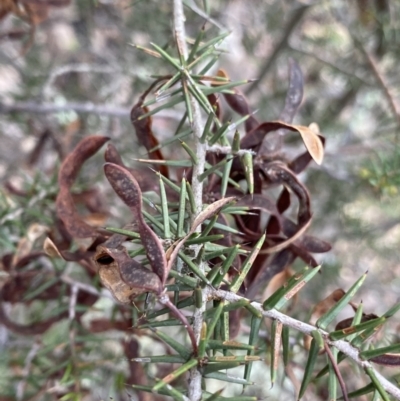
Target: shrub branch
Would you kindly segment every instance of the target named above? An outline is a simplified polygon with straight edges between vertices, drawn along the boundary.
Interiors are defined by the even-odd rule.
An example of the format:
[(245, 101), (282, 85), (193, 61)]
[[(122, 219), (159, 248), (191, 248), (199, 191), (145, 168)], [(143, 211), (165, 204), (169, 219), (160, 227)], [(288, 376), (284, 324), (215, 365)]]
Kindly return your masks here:
[[(383, 388), (396, 399), (400, 401), (400, 389), (393, 384), (378, 372), (376, 370), (369, 361), (363, 360), (360, 356), (360, 351), (348, 342), (343, 340), (339, 340), (333, 341), (329, 339), (329, 333), (314, 326), (303, 322), (286, 315), (274, 309), (265, 311), (259, 302), (252, 302), (251, 305), (256, 309), (261, 312), (264, 317), (270, 318), (279, 321), (285, 325), (303, 333), (307, 335), (311, 335), (313, 331), (318, 330), (327, 344), (335, 347), (351, 359), (363, 369), (371, 369), (380, 382)], [(229, 302), (237, 302), (245, 298), (228, 291), (211, 289), (207, 290), (208, 299), (218, 299), (225, 300)]]

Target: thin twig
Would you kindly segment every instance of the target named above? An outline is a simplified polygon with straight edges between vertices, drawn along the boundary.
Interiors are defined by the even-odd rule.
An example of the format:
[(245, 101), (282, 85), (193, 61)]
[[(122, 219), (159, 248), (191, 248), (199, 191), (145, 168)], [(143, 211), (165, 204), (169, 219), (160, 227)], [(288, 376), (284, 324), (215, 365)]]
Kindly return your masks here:
[(373, 73), (385, 96), (394, 115), (397, 121), (398, 125), (400, 125), (400, 106), (396, 102), (389, 88), (389, 84), (386, 80), (385, 76), (380, 72), (376, 61), (374, 57), (363, 47), (361, 43), (357, 41), (356, 43), (361, 50), (365, 57), (371, 70)]
[(328, 344), (324, 342), (324, 347), (327, 354), (329, 358), (334, 371), (337, 378), (342, 391), (343, 397), (345, 401), (349, 401), (349, 399), (347, 393), (347, 389), (340, 371), (333, 355)]
[(336, 64), (317, 55), (318, 54), (314, 51), (315, 52), (309, 52), (305, 50), (298, 48), (294, 46), (288, 46), (288, 48), (292, 51), (294, 51), (306, 56), (307, 56), (323, 64), (328, 66), (344, 75), (355, 79), (361, 83), (367, 86), (373, 86), (373, 83), (370, 82), (359, 76), (355, 73), (351, 71), (347, 70)]
[(75, 287), (80, 290), (99, 297), (106, 297), (110, 299), (114, 299), (110, 293), (108, 291), (100, 293), (96, 288), (88, 284), (83, 283), (78, 281), (76, 281), (72, 278), (71, 277), (64, 274), (60, 278), (61, 281), (72, 286), (73, 287)]
[[(256, 309), (261, 312), (264, 317), (275, 319), (292, 328), (305, 334), (310, 335), (314, 330), (318, 330), (327, 344), (335, 347), (351, 359), (358, 365), (364, 369), (368, 368), (372, 370), (384, 389), (397, 400), (400, 400), (400, 389), (375, 370), (369, 361), (363, 360), (360, 356), (360, 351), (348, 342), (343, 340), (339, 340), (333, 341), (329, 339), (329, 333), (314, 326), (295, 319), (280, 312), (274, 309), (270, 310), (264, 310), (259, 302), (251, 302), (251, 305)], [(219, 299), (231, 302), (237, 302), (242, 300), (245, 298), (231, 292), (227, 291), (212, 289), (208, 289), (208, 299)]]
[(273, 52), (267, 61), (258, 74), (258, 80), (252, 83), (247, 89), (245, 94), (249, 94), (258, 87), (260, 81), (267, 75), (274, 63), (279, 54), (286, 46), (291, 34), (298, 24), (306, 11), (310, 7), (307, 5), (305, 6), (300, 6), (295, 12), (290, 20), (287, 24), (284, 30), (284, 34), (280, 41), (276, 46)]
[[(100, 104), (73, 102), (62, 104), (46, 103), (24, 102), (17, 102), (8, 104), (0, 102), (0, 114), (7, 114), (21, 112), (36, 114), (49, 114), (65, 112), (74, 112), (82, 114), (93, 114), (130, 119), (130, 113), (131, 109), (120, 106), (109, 106)], [(181, 119), (181, 113), (171, 110), (162, 110), (157, 113), (157, 117), (160, 117), (176, 119)]]
[(17, 400), (22, 400), (23, 398), (27, 380), (30, 374), (30, 370), (32, 363), (32, 362), (40, 348), (40, 343), (36, 341), (35, 341), (26, 357), (24, 367), (22, 371), (22, 375), (23, 379), (18, 383), (16, 391), (16, 396)]

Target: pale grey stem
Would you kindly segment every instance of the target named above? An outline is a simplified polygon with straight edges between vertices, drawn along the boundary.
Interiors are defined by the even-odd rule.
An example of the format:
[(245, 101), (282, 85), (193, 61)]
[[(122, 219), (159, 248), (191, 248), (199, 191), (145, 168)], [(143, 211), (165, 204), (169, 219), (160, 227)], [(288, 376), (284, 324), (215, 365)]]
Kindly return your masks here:
[(71, 277), (64, 274), (60, 278), (61, 281), (72, 286), (72, 287), (76, 287), (78, 290), (86, 292), (95, 295), (99, 297), (104, 297), (112, 300), (115, 301), (114, 297), (113, 297), (109, 291), (104, 288), (103, 288), (101, 292), (99, 291), (94, 287), (88, 284), (76, 281), (72, 278)]
[[(329, 333), (312, 325), (302, 322), (284, 314), (274, 309), (270, 310), (264, 310), (259, 302), (252, 302), (251, 305), (256, 309), (261, 312), (264, 317), (278, 320), (285, 325), (310, 336), (315, 329), (319, 331), (327, 344), (335, 347), (340, 351), (344, 353), (358, 365), (364, 369), (369, 368), (372, 370), (380, 382), (383, 388), (397, 400), (400, 400), (400, 389), (375, 370), (371, 363), (361, 358), (359, 350), (346, 341), (342, 340), (333, 341), (329, 339)], [(209, 289), (209, 295), (210, 299), (220, 299), (232, 302), (236, 302), (245, 298), (228, 291)]]
[[(0, 103), (0, 114), (6, 114), (18, 112), (23, 113), (22, 112), (40, 114), (52, 114), (66, 112), (74, 112), (82, 114), (95, 114), (105, 116), (118, 117), (128, 119), (130, 118), (130, 109), (122, 106), (110, 106), (103, 104), (95, 104), (88, 102), (84, 103), (76, 102), (68, 102), (60, 104), (52, 103), (19, 102), (9, 103)], [(181, 114), (173, 110), (161, 110), (157, 115), (157, 117), (170, 118), (176, 120), (181, 120)]]
[[(224, 146), (216, 145), (208, 146), (207, 144), (206, 150), (209, 152), (220, 154), (233, 154), (232, 148), (229, 146)], [(256, 155), (256, 152), (250, 149), (241, 149), (235, 153), (236, 155), (241, 156), (247, 153), (248, 153), (252, 155)]]
[(76, 305), (79, 288), (75, 285), (72, 285), (71, 291), (71, 295), (69, 305), (69, 320), (72, 321), (75, 319), (76, 313)]
[[(206, 153), (206, 146), (200, 142), (204, 127), (199, 105), (194, 97), (190, 96), (190, 105), (192, 109), (193, 121), (192, 127), (194, 135), (194, 140), (195, 152), (197, 160), (197, 164), (193, 166), (192, 181), (192, 189), (194, 197), (196, 211), (191, 217), (191, 221), (193, 222), (202, 209), (203, 187), (203, 183), (197, 178), (204, 172)], [(187, 59), (188, 55), (188, 51), (186, 42), (185, 23), (182, 0), (173, 0), (174, 26), (177, 44), (184, 58)], [(202, 377), (197, 368), (193, 368), (190, 372), (188, 391), (188, 396), (191, 401), (197, 401), (201, 400), (202, 394), (201, 383)], [(206, 304), (204, 290), (203, 293), (203, 301), (201, 307), (195, 309), (193, 319), (193, 330), (198, 343), (199, 342), (201, 330), (203, 323), (203, 314)], [(204, 265), (200, 264), (199, 268), (204, 272)], [(200, 248), (198, 245), (195, 250), (196, 255)], [(201, 230), (201, 225), (196, 229), (199, 233)]]
[(31, 367), (32, 361), (41, 347), (41, 345), (39, 341), (35, 341), (26, 357), (24, 367), (22, 371), (22, 375), (23, 379), (18, 383), (16, 391), (16, 396), (17, 400), (22, 400), (23, 398), (27, 380), (29, 376)]

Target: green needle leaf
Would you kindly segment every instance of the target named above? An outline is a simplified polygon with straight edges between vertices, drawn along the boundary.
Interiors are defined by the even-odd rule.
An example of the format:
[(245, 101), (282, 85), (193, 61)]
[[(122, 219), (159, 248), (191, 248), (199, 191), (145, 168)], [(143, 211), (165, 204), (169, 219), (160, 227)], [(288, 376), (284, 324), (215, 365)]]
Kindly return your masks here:
[(164, 238), (167, 239), (171, 238), (170, 224), (169, 219), (168, 202), (165, 189), (164, 183), (161, 179), (159, 180), (160, 192), (161, 206), (162, 212), (164, 231)]
[(220, 362), (210, 363), (204, 366), (203, 369), (203, 375), (205, 376), (211, 373), (216, 372), (223, 370), (226, 370), (238, 367), (238, 366), (243, 365), (243, 362), (235, 361), (223, 361), (225, 362)]
[(230, 287), (230, 291), (236, 293), (240, 288), (251, 267), (261, 248), (264, 242), (266, 236), (265, 232), (258, 241), (243, 264), (242, 269), (239, 275), (235, 277)]
[(197, 366), (198, 362), (196, 359), (192, 359), (187, 362), (179, 367), (179, 368), (169, 374), (165, 377), (153, 387), (153, 391), (156, 392), (189, 370), (194, 367)]
[(151, 356), (139, 357), (131, 359), (131, 361), (141, 363), (183, 363), (187, 360), (178, 355), (159, 355), (157, 356)]
[(224, 373), (220, 372), (215, 372), (213, 373), (208, 374), (204, 377), (232, 383), (234, 383), (244, 385), (252, 385), (255, 383), (247, 381), (242, 378), (228, 375)]
[(397, 353), (397, 355), (400, 360), (400, 343), (396, 343), (385, 347), (374, 349), (364, 351), (360, 352), (360, 357), (368, 360), (385, 354), (392, 353)]
[[(328, 381), (329, 399), (331, 401), (336, 401), (337, 397), (337, 383), (338, 385), (336, 373), (332, 364), (332, 361), (328, 357), (329, 371)], [(337, 360), (338, 350), (334, 347), (332, 347), (331, 351), (333, 358), (333, 364), (334, 362), (337, 366)]]
[(235, 154), (240, 151), (240, 133), (236, 130), (234, 135), (231, 148), (232, 148), (232, 153)]
[(178, 255), (192, 272), (198, 277), (200, 278), (200, 280), (206, 284), (211, 285), (211, 284), (204, 274), (195, 264), (190, 258), (181, 251), (178, 254)]
[(263, 304), (263, 308), (267, 310), (275, 308), (278, 309), (280, 308), (290, 299), (309, 281), (317, 274), (321, 267), (322, 266), (318, 266), (311, 269), (307, 267), (301, 272), (293, 275), (288, 281), (288, 282), (279, 289), (266, 300)]
[(226, 259), (221, 267), (220, 271), (216, 274), (214, 281), (213, 279), (212, 285), (217, 288), (219, 287), (222, 281), (229, 269), (232, 265), (235, 259), (239, 252), (240, 246), (239, 244), (238, 244), (233, 247), (232, 247), (227, 256)]
[(233, 162), (233, 159), (230, 160), (229, 159), (224, 167), (221, 183), (221, 197), (225, 197), (227, 189), (230, 176), (230, 174)]
[(110, 227), (106, 227), (106, 230), (114, 233), (124, 235), (130, 238), (139, 239), (140, 239), (140, 234), (129, 230), (122, 229)]
[(219, 319), (222, 312), (224, 305), (225, 307), (225, 302), (222, 302), (221, 300), (216, 308), (213, 308), (214, 311), (212, 316), (211, 319), (208, 324), (207, 341), (210, 340), (211, 337), (214, 332), (215, 327)]
[[(254, 346), (257, 344), (259, 337), (259, 331), (261, 326), (262, 320), (262, 318), (257, 317), (253, 315), (252, 314), (250, 331), (249, 338), (249, 345)], [(248, 381), (250, 377), (251, 372), (252, 364), (245, 365), (244, 378), (247, 382)], [(249, 350), (247, 353), (248, 357), (254, 354), (254, 350)]]
[(317, 340), (313, 339), (310, 347), (309, 354), (305, 370), (304, 376), (302, 381), (298, 399), (302, 398), (306, 390), (309, 383), (310, 383), (313, 371), (318, 354), (319, 350), (319, 346), (316, 341)]
[(365, 368), (365, 370), (367, 374), (370, 378), (376, 389), (379, 393), (384, 401), (390, 401), (390, 398), (386, 391), (379, 380), (376, 376), (372, 368)]
[(199, 345), (198, 350), (198, 356), (199, 358), (203, 358), (205, 356), (207, 344), (208, 343), (207, 338), (207, 326), (206, 322), (203, 321), (202, 325), (202, 329), (201, 329)]
[(289, 361), (290, 343), (289, 330), (289, 326), (283, 326), (282, 335), (282, 340), (283, 356), (283, 360), (284, 366), (288, 366), (287, 365)]
[(160, 165), (164, 165), (174, 167), (192, 167), (192, 162), (189, 160), (163, 160), (143, 159), (132, 159), (135, 161), (146, 164)]
[(341, 339), (346, 337), (352, 334), (368, 329), (372, 329), (376, 330), (377, 328), (382, 326), (382, 325), (386, 320), (386, 318), (382, 317), (379, 318), (367, 321), (363, 323), (340, 330), (335, 331), (329, 334), (329, 336), (333, 341)]
[(195, 213), (196, 211), (196, 204), (195, 202), (193, 193), (192, 188), (189, 182), (186, 179), (186, 187), (189, 200), (191, 213)]
[(191, 352), (179, 342), (172, 338), (162, 331), (155, 328), (151, 328), (152, 331), (163, 341), (176, 351), (180, 356), (186, 360), (190, 359)]
[(185, 234), (184, 229), (184, 225), (186, 210), (186, 179), (182, 177), (180, 191), (179, 205), (179, 209), (177, 227), (177, 236), (180, 238), (184, 237)]
[(201, 137), (200, 140), (201, 143), (205, 143), (208, 135), (209, 135), (211, 126), (213, 121), (214, 121), (215, 116), (215, 112), (208, 114), (208, 117)]
[(174, 67), (178, 70), (182, 70), (182, 67), (176, 59), (172, 57), (160, 47), (154, 43), (151, 42), (150, 44), (155, 48), (160, 55)]
[(193, 164), (193, 165), (197, 165), (197, 158), (194, 152), (190, 147), (189, 145), (184, 142), (181, 141), (181, 144), (182, 146), (188, 154)]
[(316, 326), (325, 329), (336, 317), (345, 306), (349, 303), (351, 299), (362, 285), (365, 280), (367, 276), (367, 272), (362, 275), (343, 297), (324, 315), (316, 321)]
[(187, 62), (190, 64), (193, 60), (198, 50), (200, 43), (203, 38), (205, 31), (205, 25), (203, 25), (198, 35), (197, 36), (195, 41), (191, 49)]

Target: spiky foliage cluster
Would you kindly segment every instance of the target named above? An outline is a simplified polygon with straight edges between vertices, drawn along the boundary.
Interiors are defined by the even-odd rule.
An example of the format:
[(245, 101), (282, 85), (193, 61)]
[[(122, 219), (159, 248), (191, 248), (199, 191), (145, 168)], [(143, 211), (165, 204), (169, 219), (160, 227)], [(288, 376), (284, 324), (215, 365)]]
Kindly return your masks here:
[[(123, 225), (116, 227), (102, 227), (102, 196), (92, 188), (75, 190), (82, 166), (110, 140), (103, 136), (85, 136), (65, 157), (58, 172), (57, 189), (32, 195), (40, 204), (39, 211), (48, 203), (53, 214), (33, 225), (14, 251), (3, 257), (4, 269), (0, 312), (3, 324), (18, 335), (42, 335), (41, 339), (32, 345), (21, 374), (13, 376), (18, 391), (32, 397), (43, 394), (43, 399), (82, 399), (93, 392), (94, 388), (109, 370), (117, 373), (117, 391), (134, 388), (141, 400), (172, 398), (176, 400), (253, 400), (251, 372), (269, 365), (271, 385), (277, 382), (282, 365), (290, 377), (298, 332), (305, 334), (298, 399), (303, 396), (311, 383), (328, 376), (329, 399), (338, 399), (339, 389), (345, 399), (370, 393), (387, 400), (390, 394), (400, 399), (396, 387), (381, 376), (369, 362), (398, 366), (399, 344), (373, 349), (367, 342), (399, 308), (399, 303), (381, 316), (363, 313), (362, 306), (352, 300), (366, 278), (366, 273), (346, 291), (339, 289), (313, 307), (309, 324), (290, 317), (291, 308), (302, 289), (322, 270), (312, 254), (326, 252), (331, 248), (327, 242), (306, 233), (312, 222), (310, 194), (298, 175), (314, 162), (323, 163), (324, 139), (315, 123), (305, 126), (291, 124), (303, 97), (303, 79), (300, 66), (293, 60), (289, 60), (289, 76), (285, 106), (276, 121), (260, 122), (238, 87), (250, 81), (232, 82), (225, 71), (212, 69), (221, 52), (219, 45), (226, 35), (209, 37), (203, 28), (193, 43), (187, 57), (177, 34), (176, 46), (167, 50), (155, 44), (141, 51), (163, 59), (170, 75), (156, 76), (154, 82), (131, 109), (131, 120), (139, 142), (147, 150), (148, 158), (137, 159), (135, 166), (120, 156), (116, 140), (109, 144), (104, 155), (104, 174), (123, 211)], [(158, 140), (153, 132), (151, 116), (165, 109), (183, 111), (176, 131), (168, 133), (166, 140)], [(364, 370), (370, 384), (349, 393), (339, 365), (346, 358)], [(93, 343), (98, 341), (106, 348), (105, 338), (97, 335), (111, 330), (120, 332), (121, 353), (116, 360), (93, 350)], [(94, 311), (101, 306), (102, 287), (107, 288), (116, 302), (109, 307), (110, 316), (96, 318)], [(5, 306), (22, 304), (33, 316), (33, 322), (20, 324)], [(161, 348), (160, 354), (139, 352), (139, 346), (147, 337)], [(225, 396), (226, 382), (242, 385), (248, 395)], [(348, 304), (354, 308), (355, 316), (331, 326), (337, 316)], [(26, 350), (22, 347), (10, 356), (9, 367), (22, 365)], [(5, 197), (5, 223), (20, 210)], [(224, 102), (235, 112), (233, 120), (223, 117)], [(289, 151), (287, 143), (295, 134), (302, 140), (295, 142), (295, 153)], [(25, 200), (30, 196), (9, 185), (9, 191)], [(44, 235), (44, 251), (36, 251), (35, 242)], [(201, 137), (194, 138), (194, 126), (203, 122)], [(295, 259), (308, 266), (296, 271), (291, 268)], [(210, 390), (212, 379), (222, 383), (221, 390)], [(117, 368), (122, 355), (128, 360), (128, 366)], [(199, 146), (205, 150), (205, 160), (199, 160)], [(203, 187), (200, 210), (197, 189)], [(205, 166), (199, 175), (194, 175), (198, 165)], [(85, 220), (83, 209), (91, 214)], [(244, 336), (242, 326), (249, 328)]]

